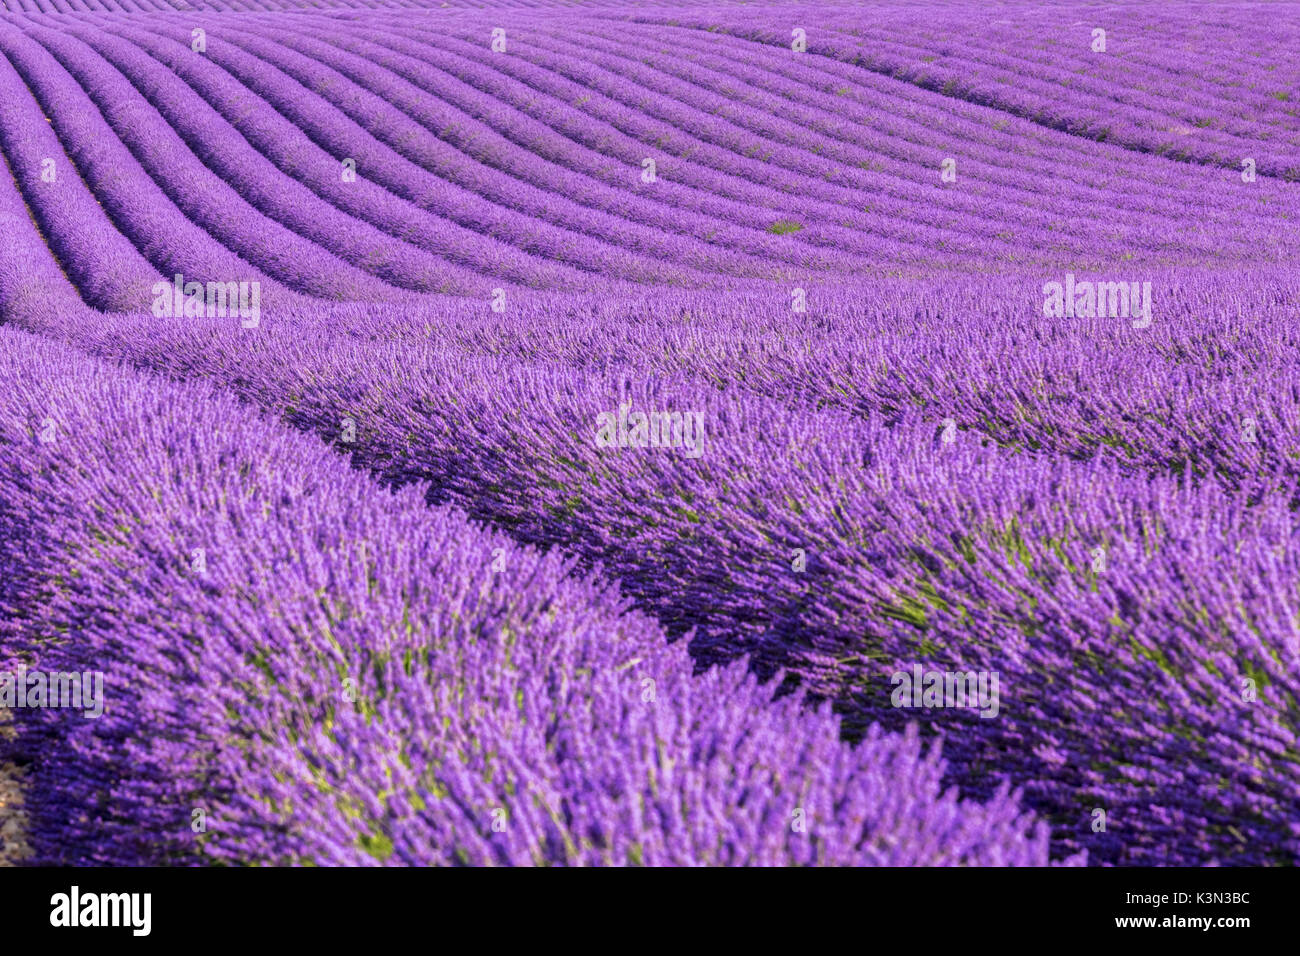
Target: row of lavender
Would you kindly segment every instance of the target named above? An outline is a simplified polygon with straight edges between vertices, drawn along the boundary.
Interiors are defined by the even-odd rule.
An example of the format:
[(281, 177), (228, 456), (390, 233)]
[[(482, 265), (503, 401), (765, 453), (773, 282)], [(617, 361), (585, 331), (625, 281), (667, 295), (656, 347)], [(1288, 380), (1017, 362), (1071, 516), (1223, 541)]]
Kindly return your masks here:
[(450, 509), (425, 507), (419, 488), (382, 492), (319, 442), (263, 420), (207, 386), (174, 385), (108, 366), (17, 330), (0, 329), (0, 566), (5, 567), (0, 635), (8, 675), (99, 674), (104, 682), (96, 712), (52, 708), (49, 698), (15, 710), (32, 787), (27, 799), (38, 862), (50, 863), (605, 864), (1044, 864), (1048, 834), (1003, 793), (983, 806), (940, 794), (942, 763), (917, 737), (872, 734), (856, 748), (839, 742), (836, 718), (772, 695), (736, 666), (693, 678), (689, 657), (606, 586), (572, 574), (566, 564), (475, 528)]
[[(1296, 480), (1300, 399), (1284, 320), (1295, 312), (1295, 294), (1261, 280), (1235, 306), (1225, 279), (1188, 280), (1183, 309), (1144, 334), (1083, 323), (1072, 327), (1023, 315), (1013, 359), (1004, 348), (1014, 290), (993, 288), (930, 314), (901, 297), (873, 316), (840, 299), (824, 303), (829, 319), (784, 352), (752, 349), (754, 300), (738, 294), (733, 313), (711, 296), (648, 296), (615, 321), (606, 306), (548, 300), (549, 322), (527, 313), (516, 330), (475, 329), (462, 302), (397, 319), (358, 308), (267, 320), (255, 331), (224, 322), (71, 315), (29, 320), (33, 327), (111, 357), (214, 382), (328, 439), (387, 482), (431, 481), (430, 499), (454, 502), (527, 542), (561, 546), (619, 581), (625, 591), (710, 664), (751, 654), (762, 674), (788, 667), (807, 688), (835, 700), (854, 734), (874, 720), (898, 727), (915, 719), (944, 734), (954, 782), (981, 798), (1012, 782), (1052, 821), (1059, 851), (1087, 849), (1094, 860), (1131, 863), (1282, 862), (1296, 859), (1300, 763), (1296, 759)], [(998, 672), (1003, 700), (995, 720), (968, 710), (898, 708), (891, 679), (919, 664), (929, 670)], [(626, 429), (631, 410), (680, 413), (702, 425), (688, 442), (657, 449), (600, 440), (601, 421)], [(779, 380), (814, 382), (832, 361), (824, 390), (841, 392), (839, 403), (778, 389)], [(664, 337), (662, 358), (646, 363), (655, 329), (692, 326), (691, 315), (713, 315), (699, 332)], [(878, 348), (880, 365), (851, 374), (858, 348)], [(905, 315), (916, 324), (914, 337), (885, 335)], [(695, 369), (689, 359), (710, 349), (714, 363)], [(1111, 821), (1104, 831), (1092, 826), (1099, 808)]]

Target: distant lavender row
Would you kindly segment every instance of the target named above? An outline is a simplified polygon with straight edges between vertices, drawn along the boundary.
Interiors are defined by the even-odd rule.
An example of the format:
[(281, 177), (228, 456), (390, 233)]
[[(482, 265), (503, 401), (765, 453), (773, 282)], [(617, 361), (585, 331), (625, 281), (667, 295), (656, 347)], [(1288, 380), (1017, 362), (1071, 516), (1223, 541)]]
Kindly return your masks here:
[(426, 509), (417, 488), (382, 493), (317, 442), (252, 417), (245, 407), (204, 387), (169, 385), (95, 362), (59, 345), (0, 328), (0, 484), (5, 666), (100, 671), (107, 676), (103, 717), (50, 709), (16, 711), (32, 770), (33, 843), (42, 862), (123, 864), (222, 860), (247, 863), (1044, 864), (1048, 835), (1002, 793), (984, 807), (940, 794), (941, 763), (915, 737), (872, 734), (857, 748), (839, 743), (835, 718), (771, 696), (736, 666), (693, 679), (687, 655), (603, 585), (569, 576), (565, 564), (483, 533), (447, 509)]
[[(76, 75), (87, 77), (113, 76), (85, 50), (69, 42), (66, 34), (74, 34), (116, 67), (159, 113), (165, 122), (141, 123), (139, 130), (122, 123), (115, 130), (129, 143), (144, 145), (153, 154), (166, 156), (164, 169), (178, 160), (196, 168), (201, 160), (263, 215), (293, 230), (293, 235), (273, 229), (270, 234), (313, 269), (346, 271), (349, 262), (395, 286), (418, 291), (468, 292), (476, 277), (440, 258), (396, 240), (394, 236), (322, 202), (312, 190), (280, 175), (268, 159), (249, 146), (232, 126), (187, 85), (176, 82), (174, 73), (136, 47), (104, 31), (76, 25), (63, 25), (62, 36), (41, 30), (31, 30)], [(122, 83), (101, 81), (86, 85), (92, 97), (111, 116), (150, 116), (149, 108)], [(317, 177), (346, 194), (338, 161), (331, 159), (326, 167), (332, 175)], [(314, 253), (312, 246), (297, 240), (298, 235), (329, 250), (338, 260)], [(227, 213), (241, 204), (214, 198), (210, 202)], [(390, 290), (380, 288), (374, 299), (389, 296)], [(191, 58), (189, 66), (207, 65)], [(174, 136), (170, 150), (164, 145)]]
[[(1240, 69), (1233, 76), (1241, 90), (1215, 93), (1210, 107), (1197, 87), (1206, 64), (1243, 45), (1241, 30), (1250, 30), (1252, 14), (1244, 10), (1202, 41), (1193, 66), (1176, 69), (1162, 56), (1160, 64), (1143, 64), (1128, 52), (1170, 43), (1203, 22), (1204, 8), (1188, 3), (1174, 14), (1182, 23), (1156, 23), (1163, 5), (1138, 5), (1121, 13), (1069, 7), (1047, 11), (1015, 6), (1006, 9), (1005, 29), (990, 28), (988, 12), (977, 6), (959, 7), (943, 18), (943, 40), (933, 37), (934, 15), (926, 8), (900, 8), (869, 18), (849, 8), (824, 11), (807, 39), (808, 54), (830, 57), (1070, 132), (1180, 159), (1235, 167), (1243, 154), (1255, 156), (1264, 174), (1292, 180), (1300, 176), (1292, 142), (1257, 119), (1269, 106), (1281, 113), (1293, 90), (1284, 76), (1273, 79), (1260, 71), (1286, 62), (1284, 58), (1251, 66), (1252, 80), (1276, 83), (1272, 104), (1242, 83)], [(776, 6), (763, 11), (695, 10), (638, 13), (642, 19), (726, 32), (756, 42), (789, 48), (792, 11)], [(1295, 35), (1299, 27), (1293, 5), (1276, 7), (1284, 34)], [(1107, 53), (1092, 51), (1093, 29), (1108, 30)], [(1275, 33), (1264, 41), (1273, 51), (1286, 48)], [(1126, 75), (1108, 62), (1123, 59), (1131, 67)], [(1068, 89), (1062, 86), (1061, 73), (1075, 74)], [(1074, 45), (1062, 42), (1067, 32)]]
[[(101, 33), (106, 37), (121, 34), (167, 69), (150, 71), (156, 76), (178, 76), (185, 83), (158, 81), (158, 95), (152, 100), (166, 118), (187, 130), (195, 119), (162, 98), (204, 101), (199, 115), (217, 113), (231, 125), (219, 136), (191, 140), (193, 149), (214, 165), (228, 162), (221, 154), (229, 152), (240, 157), (239, 172), (248, 175), (269, 164), (285, 176), (277, 184), (285, 193), (279, 201), (293, 199), (289, 211), (294, 216), (306, 214), (336, 222), (336, 210), (450, 262), (461, 268), (493, 273), (523, 284), (566, 286), (586, 277), (582, 272), (527, 255), (503, 241), (444, 219), (433, 219), (418, 205), (386, 191), (362, 173), (353, 183), (342, 183), (338, 156), (326, 151), (207, 56), (197, 58), (187, 44), (146, 31), (147, 23), (115, 19)], [(394, 244), (390, 253), (395, 259), (411, 257), (403, 245)], [(268, 198), (276, 192), (272, 176), (266, 178)], [(302, 196), (303, 186), (319, 197), (319, 202)]]
[[(802, 73), (787, 50), (681, 26), (601, 20), (576, 32), (562, 20), (524, 15), (509, 56), (490, 53), (478, 17), (452, 17), (444, 31), (425, 19), (376, 16), (361, 30), (323, 14), (221, 17), (203, 55), (188, 49), (192, 13), (139, 17), (105, 14), (66, 24), (51, 18), (9, 18), (0, 28), (0, 79), (7, 87), (4, 150), (25, 197), (63, 267), (93, 306), (118, 310), (142, 307), (149, 280), (178, 271), (199, 280), (261, 280), (266, 307), (300, 304), (304, 296), (378, 301), (430, 290), (485, 295), (496, 282), (571, 289), (617, 278), (694, 287), (717, 285), (721, 276), (798, 276), (908, 268), (974, 269), (982, 263), (1122, 260), (1153, 264), (1230, 259), (1252, 263), (1294, 259), (1296, 196), (1266, 176), (1254, 183), (1075, 138), (821, 56), (806, 56)], [(962, 171), (954, 188), (939, 188), (936, 165), (944, 151), (955, 151)], [(660, 161), (658, 182), (641, 183), (636, 170), (646, 156)], [(339, 180), (341, 155), (360, 163), (356, 182)], [(39, 179), (47, 159), (59, 165), (57, 184)]]
[[(1038, 238), (1036, 224), (1054, 221), (1053, 233), (1063, 229), (1059, 219), (1074, 220), (1072, 231), (1096, 243), (1096, 217), (1104, 212), (1108, 221), (1159, 223), (1173, 240), (1186, 221), (1156, 219), (1154, 211), (1186, 218), (1194, 208), (1197, 219), (1229, 227), (1231, 213), (1259, 203), (1261, 192), (1273, 202), (1287, 203), (1288, 192), (1272, 183), (1257, 191), (1242, 190), (1239, 178), (1124, 153), (925, 90), (914, 90), (921, 100), (908, 100), (909, 88), (894, 80), (823, 58), (798, 62), (784, 50), (738, 42), (721, 34), (659, 28), (648, 36), (628, 38), (625, 24), (601, 30), (618, 38), (606, 47), (629, 55), (654, 51), (653, 66), (734, 101), (730, 108), (717, 105), (731, 121), (753, 124), (767, 137), (775, 137), (853, 169), (839, 169), (838, 182), (859, 182), (873, 193), (888, 192), (902, 201), (898, 207), (916, 214), (928, 205), (970, 213), (989, 224), (988, 236), (1006, 225), (1019, 225), (1021, 242)], [(941, 151), (962, 156), (966, 171), (975, 171), (960, 191), (947, 189), (919, 204), (914, 184), (918, 169), (931, 169)], [(1142, 187), (1130, 196), (1096, 186), (1117, 177), (1139, 179)], [(859, 170), (886, 171), (892, 179), (871, 175), (859, 179)], [(1251, 208), (1252, 215), (1268, 220), (1271, 208)], [(1043, 176), (1052, 179), (1052, 195), (1043, 195)], [(1220, 244), (1230, 243), (1226, 229), (1220, 233)], [(980, 226), (962, 217), (965, 230)]]

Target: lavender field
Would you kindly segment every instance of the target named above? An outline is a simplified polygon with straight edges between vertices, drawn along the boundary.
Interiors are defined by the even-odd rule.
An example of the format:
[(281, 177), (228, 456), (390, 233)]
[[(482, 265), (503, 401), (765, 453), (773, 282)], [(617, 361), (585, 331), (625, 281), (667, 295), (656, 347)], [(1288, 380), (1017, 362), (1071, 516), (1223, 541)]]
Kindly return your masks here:
[(1300, 3), (892, 2), (872, 5), (524, 0), (0, 0), (0, 864), (1278, 866), (1300, 863)]

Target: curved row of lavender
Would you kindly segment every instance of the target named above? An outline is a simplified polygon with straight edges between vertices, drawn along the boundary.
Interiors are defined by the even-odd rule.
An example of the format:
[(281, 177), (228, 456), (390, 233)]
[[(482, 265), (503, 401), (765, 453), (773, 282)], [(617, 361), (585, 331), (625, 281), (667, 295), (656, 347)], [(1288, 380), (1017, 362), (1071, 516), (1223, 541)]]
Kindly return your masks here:
[[(1300, 182), (1297, 70), (1294, 62), (1266, 60), (1257, 51), (1290, 48), (1300, 36), (1293, 7), (1242, 3), (1218, 9), (1189, 4), (1133, 4), (1120, 19), (1089, 6), (1008, 5), (991, 15), (978, 6), (958, 7), (942, 19), (907, 4), (866, 14), (849, 6), (821, 10), (809, 40), (809, 51), (971, 102), (987, 105), (1073, 134), (1189, 162), (1235, 167), (1243, 156), (1253, 156), (1261, 173)], [(767, 44), (789, 45), (788, 11), (772, 16), (689, 10), (639, 13), (636, 20), (724, 32)], [(1063, 96), (1061, 73), (1066, 63), (1072, 76)], [(1207, 60), (1204, 49), (1217, 49), (1221, 55)]]
[[(450, 502), (525, 544), (561, 549), (635, 602), (645, 645), (684, 636), (704, 674), (683, 685), (704, 710), (709, 694), (735, 701), (730, 724), (818, 720), (824, 752), (783, 750), (791, 767), (838, 766), (826, 719), (740, 680), (739, 661), (836, 706), (846, 737), (915, 760), (911, 724), (944, 738), (945, 780), (988, 808), (971, 833), (943, 823), (942, 860), (1042, 862), (1044, 848), (1004, 796), (1013, 787), (1051, 825), (1052, 855), (1123, 864), (1278, 864), (1300, 860), (1295, 512), (1300, 475), (1296, 190), (1286, 156), (1288, 100), (1257, 92), (1275, 70), (1149, 53), (1178, 36), (1193, 14), (1139, 5), (1114, 17), (1115, 65), (1074, 63), (1088, 45), (1086, 10), (986, 26), (973, 6), (944, 30), (921, 8), (892, 8), (881, 20), (832, 9), (808, 25), (805, 54), (790, 50), (791, 7), (656, 6), (584, 16), (516, 9), (269, 13), (276, 5), (232, 1), (194, 12), (0, 17), (0, 220), (16, 235), (16, 255), (0, 262), (0, 318), (99, 356), (214, 385), (334, 444), (376, 482), (423, 492), (437, 516)], [(577, 855), (536, 827), (500, 861), (880, 862), (867, 845), (816, 855), (755, 823), (725, 846), (620, 844), (602, 828)], [(177, 271), (197, 280), (261, 280), (267, 309), (256, 329), (228, 319), (163, 319), (147, 314), (150, 284)], [(1066, 277), (1151, 280), (1157, 320), (1044, 316), (1043, 282)], [(896, 676), (922, 671), (997, 673), (1002, 697), (994, 712), (899, 706)], [(389, 852), (385, 827), (330, 829), (309, 812), (311, 851), (211, 842), (234, 859), (355, 859)], [(666, 410), (699, 419), (690, 448), (609, 448), (598, 423)], [(396, 828), (443, 849), (394, 861), (448, 860), (444, 829), (429, 837), (401, 807)], [(929, 770), (913, 817), (942, 821)], [(548, 781), (602, 761), (575, 743), (576, 765), (534, 771)], [(1170, 149), (1168, 131), (1195, 116), (1204, 135)], [(591, 613), (633, 621), (586, 583)], [(776, 820), (778, 793), (759, 781), (760, 818)], [(602, 663), (580, 670), (584, 681), (626, 681)], [(1028, 47), (1022, 84), (1002, 44)], [(499, 21), (508, 23), (508, 56), (487, 42)], [(1234, 153), (1249, 149), (1259, 176), (1248, 182)], [(265, 766), (298, 759), (292, 748), (267, 751)], [(957, 156), (957, 180), (940, 181), (940, 160)], [(357, 160), (357, 180), (339, 178), (341, 156)], [(62, 783), (70, 807), (96, 799)], [(202, 56), (189, 46), (195, 24), (207, 31)], [(1234, 35), (1215, 19), (1207, 44)]]
[(1003, 792), (983, 806), (939, 792), (943, 763), (916, 736), (872, 733), (856, 747), (838, 742), (837, 719), (790, 696), (778, 702), (739, 665), (692, 677), (689, 657), (607, 586), (570, 574), (566, 563), (471, 526), (452, 509), (425, 507), (419, 490), (381, 491), (317, 441), (258, 418), (238, 402), (206, 387), (170, 384), (109, 366), (25, 333), (0, 328), (0, 502), (0, 556), (6, 569), (2, 636), (8, 670), (103, 674), (102, 712), (17, 709), (35, 788), (27, 801), (38, 862), (132, 864), (208, 861), (337, 864), (1045, 864), (1048, 832)]

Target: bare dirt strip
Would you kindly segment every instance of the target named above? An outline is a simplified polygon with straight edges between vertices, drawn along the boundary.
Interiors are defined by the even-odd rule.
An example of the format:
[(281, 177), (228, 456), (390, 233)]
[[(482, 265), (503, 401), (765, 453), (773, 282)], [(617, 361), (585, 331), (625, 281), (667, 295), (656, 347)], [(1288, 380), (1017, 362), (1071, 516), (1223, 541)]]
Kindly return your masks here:
[[(21, 768), (11, 763), (0, 763), (0, 866), (16, 866), (31, 855), (31, 849), (27, 839), (27, 817), (23, 807), (24, 774)], [(0, 711), (0, 737), (9, 738), (15, 733), (8, 723), (10, 718), (4, 711)]]

